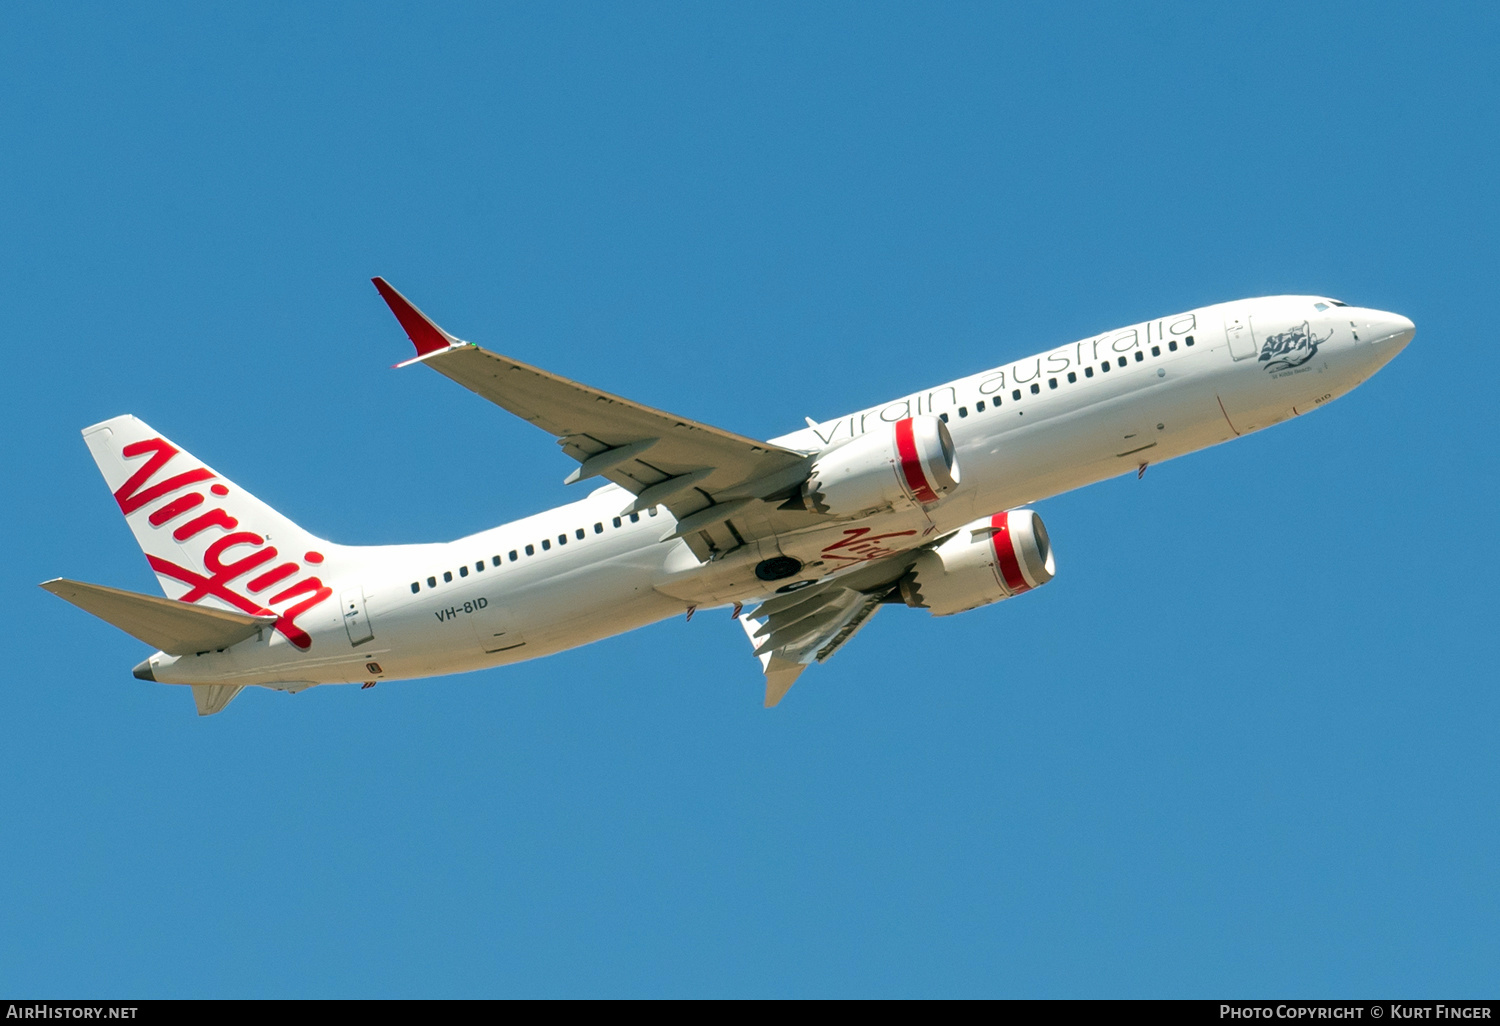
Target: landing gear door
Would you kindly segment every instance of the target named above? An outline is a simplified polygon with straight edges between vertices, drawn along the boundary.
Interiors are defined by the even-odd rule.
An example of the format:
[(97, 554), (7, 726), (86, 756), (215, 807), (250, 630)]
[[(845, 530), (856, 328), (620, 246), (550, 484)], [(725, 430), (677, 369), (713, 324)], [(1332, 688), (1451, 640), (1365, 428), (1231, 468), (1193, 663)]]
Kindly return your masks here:
[(357, 647), (374, 639), (365, 604), (365, 598), (362, 588), (343, 590), (341, 596), (343, 620), (352, 646)]
[(1253, 336), (1248, 311), (1231, 309), (1225, 312), (1224, 319), (1226, 336), (1232, 357), (1237, 361), (1257, 356), (1258, 346)]

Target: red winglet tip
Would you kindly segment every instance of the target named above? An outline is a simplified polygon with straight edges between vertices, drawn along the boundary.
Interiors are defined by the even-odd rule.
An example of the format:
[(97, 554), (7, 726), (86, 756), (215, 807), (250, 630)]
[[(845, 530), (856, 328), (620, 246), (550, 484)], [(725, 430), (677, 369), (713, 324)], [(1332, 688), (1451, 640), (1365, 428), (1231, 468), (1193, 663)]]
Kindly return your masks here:
[(448, 348), (458, 341), (434, 323), (382, 278), (377, 276), (371, 279), (380, 294), (390, 308), (416, 348), (419, 357)]

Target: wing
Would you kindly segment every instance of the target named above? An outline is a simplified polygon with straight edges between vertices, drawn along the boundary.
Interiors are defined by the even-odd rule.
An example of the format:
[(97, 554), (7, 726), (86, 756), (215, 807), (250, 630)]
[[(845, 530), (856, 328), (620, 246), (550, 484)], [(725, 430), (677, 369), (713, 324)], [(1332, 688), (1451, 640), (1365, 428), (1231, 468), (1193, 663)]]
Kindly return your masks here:
[(783, 500), (805, 477), (810, 465), (810, 455), (745, 437), (627, 400), (467, 343), (445, 332), (380, 277), (372, 280), (416, 347), (418, 356), (404, 364), (422, 362), (481, 396), (554, 435), (565, 452), (580, 464), (565, 483), (600, 477), (619, 485), (635, 496), (621, 514), (662, 505), (679, 521), (669, 536), (684, 537), (701, 561), (726, 551), (759, 534), (767, 502)]
[(771, 598), (740, 619), (762, 665), (766, 677), (765, 707), (776, 706), (810, 663), (826, 661), (862, 628), (893, 593), (896, 583), (916, 559), (918, 553), (911, 551), (878, 560), (849, 574)]

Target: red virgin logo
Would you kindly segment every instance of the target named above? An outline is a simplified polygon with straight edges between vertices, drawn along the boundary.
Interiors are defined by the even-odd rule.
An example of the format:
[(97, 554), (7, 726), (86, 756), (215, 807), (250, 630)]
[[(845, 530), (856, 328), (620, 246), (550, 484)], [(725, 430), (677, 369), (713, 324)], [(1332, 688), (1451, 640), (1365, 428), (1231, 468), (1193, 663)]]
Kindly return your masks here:
[(896, 553), (901, 550), (884, 543), (889, 539), (916, 536), (917, 530), (907, 530), (873, 535), (870, 527), (846, 528), (842, 538), (824, 548), (822, 554), (825, 560), (845, 561), (834, 565), (850, 565), (854, 563), (871, 560)]
[[(214, 526), (227, 532), (209, 544), (202, 557), (202, 573), (147, 552), (148, 562), (155, 571), (189, 586), (189, 590), (178, 600), (193, 603), (211, 595), (251, 615), (278, 617), (273, 627), (299, 649), (309, 649), (312, 638), (294, 622), (297, 617), (331, 597), (333, 591), (316, 576), (307, 576), (279, 590), (274, 589), (300, 574), (304, 568), (292, 560), (273, 565), (243, 583), (243, 593), (229, 586), (277, 560), (280, 553), (259, 534), (238, 530), (239, 521), (204, 493), (223, 499), (230, 491), (221, 481), (202, 488), (217, 475), (202, 467), (152, 482), (179, 450), (163, 439), (155, 438), (123, 446), (123, 457), (150, 457), (113, 495), (126, 517), (160, 499), (168, 499), (146, 514), (151, 527), (159, 529), (180, 520), (171, 537), (181, 543)], [(325, 557), (314, 550), (303, 554), (305, 563), (320, 564)], [(291, 602), (280, 613), (270, 608)], [(193, 486), (194, 490), (167, 498)], [(275, 590), (268, 598), (260, 595)]]

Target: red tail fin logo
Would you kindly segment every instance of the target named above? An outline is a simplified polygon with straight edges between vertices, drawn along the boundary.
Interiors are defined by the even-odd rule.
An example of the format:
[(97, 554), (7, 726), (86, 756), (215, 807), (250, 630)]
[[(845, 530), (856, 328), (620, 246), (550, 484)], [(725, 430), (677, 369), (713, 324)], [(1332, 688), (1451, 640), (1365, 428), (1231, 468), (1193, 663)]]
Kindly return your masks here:
[[(280, 562), (244, 583), (245, 594), (230, 585), (261, 567), (275, 563), (280, 553), (260, 535), (240, 529), (239, 521), (221, 505), (215, 505), (172, 528), (172, 539), (182, 543), (213, 527), (226, 532), (209, 544), (202, 557), (202, 571), (189, 568), (148, 552), (147, 558), (154, 571), (189, 586), (179, 600), (192, 603), (211, 596), (251, 615), (276, 616), (275, 629), (301, 650), (310, 648), (312, 638), (296, 622), (297, 617), (330, 598), (333, 591), (316, 576), (308, 576), (265, 598), (252, 597), (302, 573), (303, 567), (295, 561)], [(121, 451), (124, 458), (149, 457), (113, 495), (126, 517), (155, 502), (187, 488), (217, 479), (215, 473), (203, 466), (151, 483), (179, 452), (170, 442), (158, 437), (125, 445)], [(210, 500), (201, 488), (170, 498), (146, 514), (151, 528), (164, 529), (198, 507), (230, 495), (230, 488), (220, 480), (205, 490), (217, 499)], [(321, 552), (307, 551), (302, 561), (314, 565), (324, 562)], [(278, 613), (271, 607), (298, 600)]]

